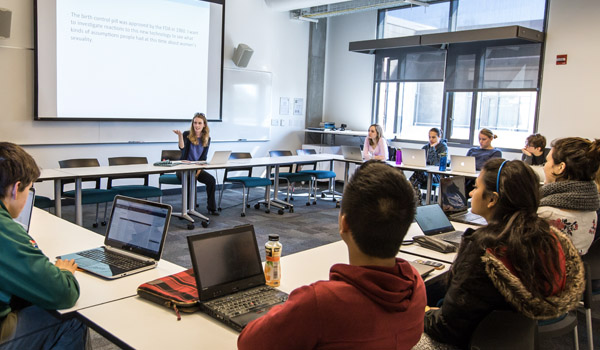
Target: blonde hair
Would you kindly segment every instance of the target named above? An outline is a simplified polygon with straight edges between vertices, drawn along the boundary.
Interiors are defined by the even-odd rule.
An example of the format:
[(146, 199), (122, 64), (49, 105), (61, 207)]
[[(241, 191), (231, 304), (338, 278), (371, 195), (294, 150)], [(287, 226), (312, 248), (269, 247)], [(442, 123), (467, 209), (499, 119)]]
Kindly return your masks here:
[(369, 130), (371, 127), (375, 127), (377, 135), (376, 138), (376, 140), (369, 139), (369, 145), (374, 148), (375, 147), (377, 146), (380, 140), (383, 136), (383, 130), (381, 126), (377, 124), (372, 124), (371, 126), (370, 124)]
[[(202, 113), (196, 113), (193, 118), (191, 124), (189, 133), (188, 138), (192, 144), (197, 145), (201, 143), (203, 147), (206, 147), (208, 144), (210, 130), (207, 124), (206, 116)], [(200, 139), (196, 138), (195, 131), (193, 126), (194, 120), (197, 118), (202, 119), (204, 123), (204, 127), (201, 132)]]

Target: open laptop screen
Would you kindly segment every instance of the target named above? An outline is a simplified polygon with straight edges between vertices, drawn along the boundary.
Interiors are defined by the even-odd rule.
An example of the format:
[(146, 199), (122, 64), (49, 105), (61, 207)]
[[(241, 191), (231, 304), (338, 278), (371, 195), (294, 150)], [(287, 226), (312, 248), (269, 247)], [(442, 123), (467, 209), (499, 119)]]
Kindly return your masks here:
[(29, 191), (27, 200), (25, 205), (19, 216), (17, 218), (13, 219), (18, 223), (24, 228), (26, 232), (29, 232), (29, 229), (34, 202), (35, 196), (35, 191), (32, 186)]
[(416, 212), (416, 216), (415, 218), (419, 226), (425, 235), (433, 235), (446, 232), (454, 231), (454, 228), (438, 204), (432, 204), (434, 205), (418, 206)]
[(201, 301), (260, 285), (265, 283), (264, 275), (253, 227), (248, 225), (226, 230), (192, 236), (187, 236), (194, 270), (196, 276), (199, 294)]
[(170, 214), (168, 206), (156, 203), (125, 197), (116, 196), (113, 206), (110, 223), (106, 233), (105, 245), (110, 246), (144, 255), (155, 260), (159, 260), (166, 235), (164, 231), (168, 228)]

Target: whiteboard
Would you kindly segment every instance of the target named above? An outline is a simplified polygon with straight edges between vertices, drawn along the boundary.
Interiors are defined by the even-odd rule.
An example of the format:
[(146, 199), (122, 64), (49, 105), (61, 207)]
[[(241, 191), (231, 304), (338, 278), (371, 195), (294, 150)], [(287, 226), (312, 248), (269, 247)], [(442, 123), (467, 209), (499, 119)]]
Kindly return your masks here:
[[(172, 129), (188, 130), (191, 122), (155, 122), (73, 121), (33, 121), (34, 91), (34, 50), (14, 49), (0, 46), (0, 117), (2, 124), (0, 131), (0, 139), (23, 145), (121, 143), (134, 142), (177, 142)], [(222, 122), (209, 122), (212, 141), (236, 141), (241, 139), (267, 141), (270, 137), (272, 74), (268, 72), (224, 68), (223, 74), (223, 115)], [(190, 111), (190, 121), (194, 113), (199, 111)]]

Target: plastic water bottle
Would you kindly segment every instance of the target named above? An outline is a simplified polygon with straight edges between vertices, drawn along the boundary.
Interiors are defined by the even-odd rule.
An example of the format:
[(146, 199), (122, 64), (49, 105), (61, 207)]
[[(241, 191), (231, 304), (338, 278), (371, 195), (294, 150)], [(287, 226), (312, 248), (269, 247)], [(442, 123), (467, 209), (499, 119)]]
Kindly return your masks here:
[(282, 245), (279, 241), (279, 235), (275, 234), (269, 234), (269, 241), (265, 245), (266, 258), (265, 267), (264, 271), (265, 275), (266, 284), (273, 287), (277, 287), (280, 285), (281, 275), (281, 271), (280, 260), (282, 249)]
[(401, 149), (397, 149), (396, 152), (396, 165), (401, 165), (402, 161), (402, 153)]
[(447, 157), (446, 153), (442, 153), (440, 154), (441, 156), (440, 160), (439, 169), (441, 171), (446, 171), (447, 163)]

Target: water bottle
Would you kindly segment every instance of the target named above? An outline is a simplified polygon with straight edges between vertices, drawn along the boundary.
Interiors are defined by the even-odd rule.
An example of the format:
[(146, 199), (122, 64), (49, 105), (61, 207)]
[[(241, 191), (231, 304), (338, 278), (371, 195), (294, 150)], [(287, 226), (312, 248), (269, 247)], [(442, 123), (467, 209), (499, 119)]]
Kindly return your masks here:
[(396, 165), (401, 165), (402, 161), (402, 153), (401, 149), (397, 149), (396, 152)]
[(282, 245), (279, 241), (279, 235), (275, 234), (270, 234), (268, 242), (265, 245), (266, 258), (265, 267), (264, 271), (265, 275), (266, 284), (272, 287), (277, 287), (280, 285), (281, 275), (280, 256), (281, 258)]
[(440, 156), (441, 156), (440, 160), (439, 169), (441, 171), (446, 171), (447, 163), (447, 154), (445, 153), (441, 153)]

